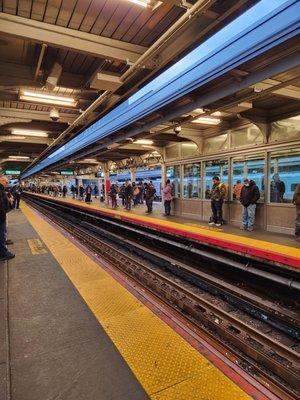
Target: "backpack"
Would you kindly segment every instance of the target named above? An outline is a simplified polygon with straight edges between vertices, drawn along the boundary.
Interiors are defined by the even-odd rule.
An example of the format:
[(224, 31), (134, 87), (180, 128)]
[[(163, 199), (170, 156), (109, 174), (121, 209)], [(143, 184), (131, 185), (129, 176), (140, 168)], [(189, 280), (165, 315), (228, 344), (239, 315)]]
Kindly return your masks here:
[(228, 189), (227, 185), (221, 182), (218, 186), (219, 189), (223, 191), (224, 191), (224, 200), (227, 200), (228, 198)]

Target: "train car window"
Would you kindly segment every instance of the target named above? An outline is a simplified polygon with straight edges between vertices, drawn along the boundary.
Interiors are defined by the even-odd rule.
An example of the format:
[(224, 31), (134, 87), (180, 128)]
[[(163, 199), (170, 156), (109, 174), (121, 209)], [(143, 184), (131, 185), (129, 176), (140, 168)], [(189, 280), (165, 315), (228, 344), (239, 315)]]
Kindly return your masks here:
[(275, 203), (291, 203), (296, 185), (300, 182), (300, 149), (293, 151), (286, 155), (287, 151), (279, 153), (271, 153), (271, 157), (269, 170), (270, 184), (270, 202)]
[(253, 156), (234, 158), (232, 164), (232, 169), (231, 192), (231, 199), (237, 202), (239, 201), (240, 191), (243, 184), (245, 177), (254, 181), (258, 187), (260, 191), (260, 202), (264, 202), (265, 192), (265, 175), (264, 171), (265, 167), (265, 159), (263, 155), (259, 156), (259, 158), (255, 157), (254, 159)]
[(200, 163), (196, 163), (194, 164), (190, 164), (184, 165), (183, 170), (183, 197), (186, 198), (200, 198), (201, 196), (201, 165)]
[(212, 179), (215, 176), (219, 176), (220, 180), (228, 186), (228, 160), (211, 160), (205, 162), (204, 186), (204, 198), (209, 199), (210, 194), (210, 190), (213, 184)]

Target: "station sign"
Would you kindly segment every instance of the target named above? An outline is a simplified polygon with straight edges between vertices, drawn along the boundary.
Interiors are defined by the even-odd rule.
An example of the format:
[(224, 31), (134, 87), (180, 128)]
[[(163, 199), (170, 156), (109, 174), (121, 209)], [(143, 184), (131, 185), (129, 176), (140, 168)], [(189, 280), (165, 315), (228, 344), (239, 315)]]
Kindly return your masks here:
[(74, 175), (74, 171), (70, 170), (62, 170), (61, 172), (60, 170), (60, 175), (66, 176), (70, 176)]
[(5, 170), (5, 175), (20, 175), (21, 173), (21, 171), (19, 170), (7, 169), (9, 170)]

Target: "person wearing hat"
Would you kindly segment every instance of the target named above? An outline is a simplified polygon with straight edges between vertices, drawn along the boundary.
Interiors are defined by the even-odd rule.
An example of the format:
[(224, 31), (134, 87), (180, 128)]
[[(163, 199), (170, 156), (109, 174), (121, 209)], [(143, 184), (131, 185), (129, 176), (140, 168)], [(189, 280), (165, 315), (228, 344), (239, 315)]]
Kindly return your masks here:
[(210, 226), (215, 225), (219, 227), (223, 224), (223, 212), (222, 214), (223, 203), (226, 197), (226, 188), (225, 184), (221, 182), (219, 177), (214, 175), (213, 180), (213, 184), (212, 189), (211, 189), (209, 194), (211, 201), (212, 216), (211, 217), (209, 223)]
[(254, 229), (255, 217), (257, 202), (260, 197), (260, 192), (258, 187), (253, 180), (245, 179), (244, 184), (241, 190), (240, 201), (243, 207), (242, 218), (242, 224), (241, 229), (251, 231)]
[(8, 183), (7, 179), (4, 177), (0, 177), (0, 261), (3, 261), (11, 259), (15, 257), (14, 253), (9, 252), (6, 245), (8, 241), (7, 240), (6, 214), (12, 209), (11, 205), (7, 196), (5, 189), (6, 186), (7, 188)]

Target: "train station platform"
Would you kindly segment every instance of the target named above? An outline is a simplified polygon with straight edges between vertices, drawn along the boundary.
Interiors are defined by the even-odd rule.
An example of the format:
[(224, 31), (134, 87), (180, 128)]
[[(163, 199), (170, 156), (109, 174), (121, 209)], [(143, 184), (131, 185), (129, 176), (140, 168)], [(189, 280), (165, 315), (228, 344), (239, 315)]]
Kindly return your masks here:
[(136, 400), (142, 399), (165, 400), (213, 400), (276, 399), (273, 395), (269, 396), (262, 387), (233, 362), (225, 361), (203, 343), (198, 342), (186, 331), (182, 333), (173, 320), (167, 318), (164, 311), (132, 287), (120, 277), (112, 273), (104, 262), (96, 257), (72, 238), (28, 206), (23, 203), (20, 210), (9, 213), (9, 236), (14, 242), (12, 250), (16, 255), (15, 259), (0, 263), (0, 303), (2, 311), (0, 317), (0, 399), (27, 400), (56, 399), (67, 400)]
[[(252, 232), (242, 231), (237, 228), (231, 226), (225, 225), (220, 228), (214, 227), (209, 227), (204, 221), (203, 223), (183, 218), (179, 218), (174, 216), (167, 217), (163, 216), (161, 206), (154, 207), (154, 212), (150, 215), (145, 214), (145, 206), (141, 205), (135, 207), (130, 211), (124, 210), (122, 206), (114, 210), (106, 204), (96, 199), (90, 204), (69, 197), (63, 198), (60, 197), (56, 198), (51, 197), (51, 200), (64, 204), (70, 204), (78, 209), (91, 210), (94, 212), (121, 220), (180, 236), (225, 249), (231, 251), (249, 255), (261, 259), (266, 260), (290, 267), (300, 269), (300, 243), (295, 240), (295, 238), (288, 235), (256, 230)], [(49, 196), (31, 193), (31, 195), (40, 196), (47, 198)]]

